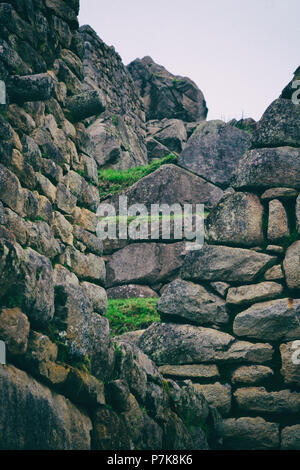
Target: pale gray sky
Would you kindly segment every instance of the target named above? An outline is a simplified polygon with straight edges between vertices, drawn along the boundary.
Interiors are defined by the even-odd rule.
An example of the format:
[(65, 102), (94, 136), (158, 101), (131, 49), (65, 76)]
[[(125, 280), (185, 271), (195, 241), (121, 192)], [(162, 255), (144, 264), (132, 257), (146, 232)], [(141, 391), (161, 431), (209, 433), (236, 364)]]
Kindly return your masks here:
[(280, 93), (283, 88), (290, 80), (294, 71), (300, 64), (300, 0), (113, 0), (109, 1), (89, 0), (81, 0), (80, 24), (90, 24), (108, 45), (113, 45), (126, 64), (138, 57), (149, 55), (158, 63), (164, 66), (172, 73), (189, 77), (196, 82), (205, 95), (209, 111), (208, 119), (226, 119), (248, 117), (259, 119), (266, 108)]

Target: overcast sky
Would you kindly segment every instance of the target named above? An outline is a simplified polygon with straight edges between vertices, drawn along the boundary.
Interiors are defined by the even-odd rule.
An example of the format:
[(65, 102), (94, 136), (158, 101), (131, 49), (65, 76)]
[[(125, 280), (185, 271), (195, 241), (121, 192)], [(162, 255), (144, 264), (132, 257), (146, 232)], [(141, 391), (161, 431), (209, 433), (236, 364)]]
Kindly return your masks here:
[(171, 72), (177, 75), (187, 76), (196, 82), (205, 95), (209, 111), (208, 119), (221, 119), (228, 120), (232, 118), (251, 117), (259, 119), (266, 108), (280, 93), (283, 88), (290, 80), (294, 71), (300, 64), (300, 0), (113, 0), (109, 1), (91, 0), (81, 0), (80, 24), (90, 24), (108, 45), (113, 45), (126, 64), (138, 57), (149, 55), (158, 63), (164, 66)]

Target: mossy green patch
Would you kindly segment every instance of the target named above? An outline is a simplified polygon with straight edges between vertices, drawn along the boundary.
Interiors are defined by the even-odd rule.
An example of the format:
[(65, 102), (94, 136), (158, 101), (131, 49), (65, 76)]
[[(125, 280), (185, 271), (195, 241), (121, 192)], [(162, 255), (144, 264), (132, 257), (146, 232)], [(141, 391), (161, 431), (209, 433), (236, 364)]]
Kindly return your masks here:
[(109, 299), (108, 304), (107, 317), (110, 323), (111, 332), (112, 336), (117, 336), (127, 332), (144, 329), (150, 326), (151, 324), (160, 320), (156, 307), (158, 299), (148, 298), (134, 298), (130, 299)]

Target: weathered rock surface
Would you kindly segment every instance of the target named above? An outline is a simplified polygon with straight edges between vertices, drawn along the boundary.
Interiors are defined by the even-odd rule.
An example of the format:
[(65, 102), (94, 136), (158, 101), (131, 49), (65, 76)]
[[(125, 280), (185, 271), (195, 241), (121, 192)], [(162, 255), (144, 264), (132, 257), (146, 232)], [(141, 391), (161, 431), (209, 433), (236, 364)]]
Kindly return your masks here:
[(230, 363), (241, 362), (247, 362), (262, 363), (267, 362), (272, 358), (273, 350), (271, 346), (267, 344), (255, 344), (239, 341), (235, 341), (234, 337), (228, 334), (212, 329), (187, 325), (181, 325), (169, 323), (155, 323), (146, 330), (139, 338), (138, 345), (157, 365), (177, 365), (207, 363), (226, 362)]
[(283, 265), (285, 273), (286, 279), (287, 284), (290, 289), (300, 289), (300, 241), (297, 241), (291, 245), (287, 250)]
[(300, 111), (299, 106), (295, 105), (291, 100), (279, 98), (272, 103), (267, 109), (260, 120), (257, 124), (254, 132), (252, 144), (254, 148), (261, 147), (278, 147), (287, 146), (300, 147)]
[(159, 367), (160, 373), (166, 377), (168, 377), (179, 380), (184, 379), (191, 379), (195, 380), (208, 379), (214, 380), (220, 377), (218, 369), (216, 365), (194, 364), (189, 365), (166, 365)]
[(189, 122), (199, 121), (205, 119), (207, 114), (207, 108), (203, 95), (194, 82), (187, 78), (173, 75), (163, 67), (157, 64), (149, 57), (145, 57), (142, 59), (137, 59), (128, 65), (128, 69), (143, 100), (146, 113), (147, 120), (153, 119), (174, 118)]
[(225, 306), (225, 302), (220, 298), (215, 295), (210, 293), (202, 286), (178, 279), (174, 281), (167, 287), (158, 303), (157, 308), (163, 320), (175, 320), (175, 319), (200, 325), (215, 324), (219, 325), (228, 323), (229, 318)]
[(284, 450), (300, 450), (300, 425), (295, 425), (293, 426), (288, 426), (284, 428), (283, 429), (281, 433), (281, 448)]
[(276, 258), (264, 254), (249, 250), (224, 246), (220, 246), (204, 245), (201, 250), (188, 253), (184, 260), (182, 271), (182, 277), (187, 280), (207, 281), (244, 282), (251, 282), (265, 270), (275, 263)]
[(28, 338), (30, 327), (29, 321), (19, 308), (15, 308), (13, 309), (2, 309), (0, 316), (0, 339), (5, 342), (8, 352), (13, 355), (21, 355), (25, 353), (27, 348), (28, 342)]
[(296, 300), (286, 299), (273, 300), (268, 302), (259, 303), (252, 306), (244, 312), (238, 314), (235, 318), (233, 327), (234, 333), (238, 336), (251, 338), (260, 340), (263, 339), (269, 341), (298, 339), (300, 332), (300, 324), (299, 320), (300, 310), (300, 300)]
[(269, 241), (273, 243), (280, 243), (283, 239), (288, 237), (290, 233), (289, 229), (288, 220), (287, 214), (285, 209), (281, 202), (275, 199), (275, 200), (270, 201), (269, 206), (269, 215), (267, 236)]
[(275, 423), (270, 423), (259, 417), (255, 418), (242, 417), (237, 419), (231, 418), (223, 420), (223, 432), (224, 446), (226, 449), (245, 450), (254, 450), (258, 449), (263, 450), (274, 449), (278, 449), (280, 444), (280, 438), (279, 425)]
[(90, 432), (92, 428), (91, 422), (87, 415), (81, 412), (68, 400), (62, 396), (56, 394), (37, 382), (24, 372), (17, 369), (12, 366), (1, 367), (0, 373), (1, 377), (0, 388), (1, 402), (6, 403), (6, 407), (1, 407), (0, 448), (4, 450), (90, 450)]
[(232, 186), (236, 189), (249, 188), (258, 189), (263, 189), (272, 187), (286, 187), (300, 189), (300, 149), (289, 147), (278, 147), (276, 148), (264, 148), (248, 151), (240, 161), (236, 170), (232, 182)]
[(263, 387), (251, 387), (249, 388), (243, 388), (237, 389), (234, 395), (238, 406), (241, 410), (259, 413), (279, 414), (292, 413), (298, 413), (300, 408), (300, 394), (296, 392), (292, 392), (289, 390), (283, 390), (276, 392), (269, 392)]
[(200, 124), (193, 133), (181, 155), (179, 160), (179, 164), (207, 180), (213, 183), (224, 186), (229, 186), (229, 184), (237, 164), (244, 154), (250, 147), (250, 137), (248, 133), (221, 121), (208, 121)]
[(195, 389), (202, 393), (210, 405), (214, 406), (218, 410), (222, 416), (229, 416), (231, 409), (231, 388), (229, 384), (222, 385), (222, 384), (218, 382), (214, 384), (199, 385), (201, 384), (194, 384)]
[(206, 221), (206, 236), (209, 241), (214, 243), (236, 245), (248, 247), (260, 245), (263, 241), (263, 208), (258, 197), (256, 195), (244, 193), (235, 193), (222, 199), (219, 203), (210, 213)]
[(113, 299), (120, 299), (141, 298), (158, 298), (158, 294), (154, 290), (147, 286), (143, 286), (131, 284), (127, 285), (114, 287), (107, 289), (107, 294), (108, 298)]
[(111, 287), (115, 285), (138, 283), (152, 285), (169, 278), (178, 271), (182, 264), (182, 252), (184, 248), (184, 244), (182, 242), (173, 244), (138, 243), (129, 245), (121, 250), (112, 255), (107, 265), (106, 287)]
[(283, 285), (273, 282), (263, 282), (258, 284), (242, 286), (234, 288), (230, 288), (228, 291), (226, 301), (228, 304), (235, 305), (243, 305), (251, 303), (254, 303), (266, 300), (272, 300), (277, 297), (280, 296), (283, 291)]
[(294, 341), (280, 346), (280, 350), (282, 366), (281, 371), (280, 371), (285, 383), (288, 384), (300, 385), (300, 359), (299, 355), (300, 343), (299, 341)]
[[(223, 196), (223, 191), (219, 188), (201, 178), (186, 171), (172, 164), (161, 166), (158, 170), (143, 178), (123, 193), (128, 197), (128, 205), (141, 203), (146, 205), (149, 211), (152, 204), (167, 204), (171, 205), (176, 204), (204, 204), (205, 208), (209, 209), (215, 206)], [(113, 198), (107, 200), (117, 206), (118, 198)]]
[(233, 384), (255, 385), (265, 381), (272, 377), (274, 373), (272, 369), (268, 367), (264, 366), (257, 365), (255, 366), (243, 366), (238, 368), (233, 372), (232, 376), (232, 380)]

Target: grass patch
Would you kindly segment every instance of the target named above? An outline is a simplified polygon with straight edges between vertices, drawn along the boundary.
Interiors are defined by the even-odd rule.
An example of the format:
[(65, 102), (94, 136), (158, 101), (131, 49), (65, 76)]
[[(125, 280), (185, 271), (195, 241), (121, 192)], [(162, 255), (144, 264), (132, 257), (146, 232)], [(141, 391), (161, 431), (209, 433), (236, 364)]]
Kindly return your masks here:
[(132, 299), (109, 299), (108, 304), (107, 317), (110, 323), (111, 332), (112, 336), (117, 336), (127, 332), (148, 328), (152, 323), (160, 321), (159, 315), (156, 309), (158, 299), (154, 298), (134, 298)]
[(177, 163), (178, 158), (175, 154), (170, 154), (165, 157), (161, 159), (153, 161), (149, 165), (145, 166), (140, 166), (123, 171), (114, 170), (110, 169), (104, 170), (99, 170), (99, 188), (100, 198), (103, 199), (109, 195), (117, 194), (123, 190), (131, 186), (142, 178), (150, 174), (155, 171), (163, 165), (173, 163)]

